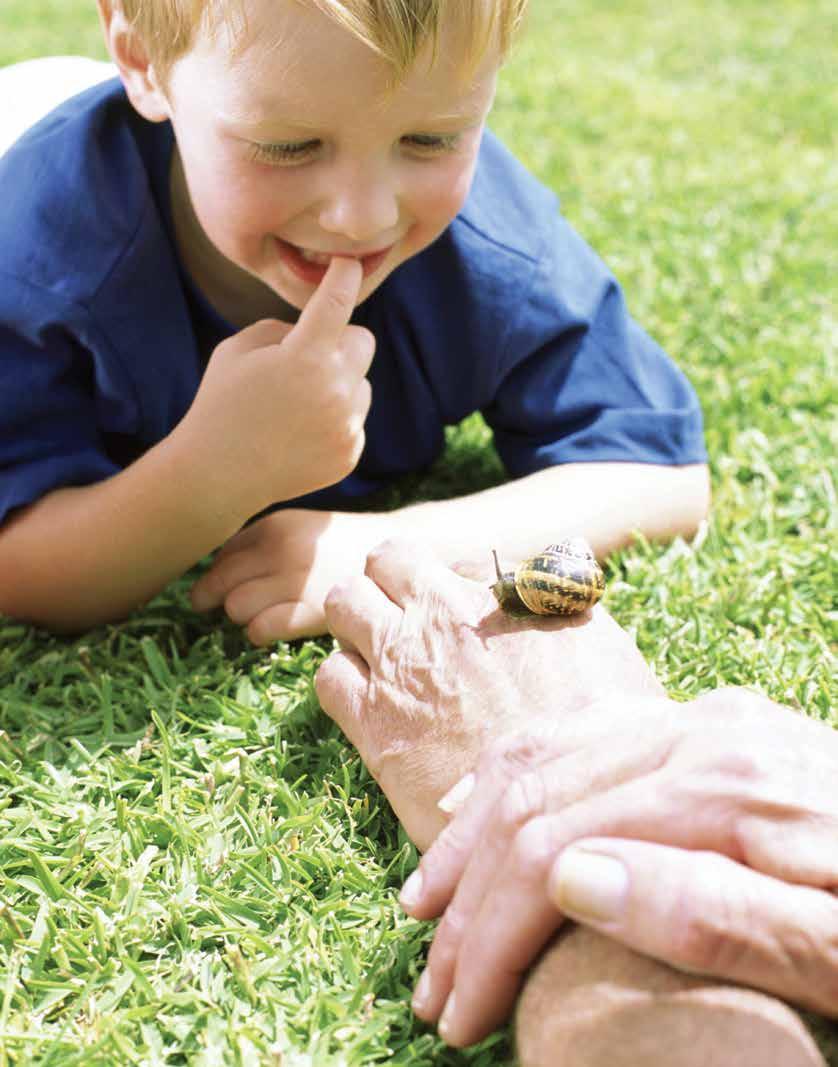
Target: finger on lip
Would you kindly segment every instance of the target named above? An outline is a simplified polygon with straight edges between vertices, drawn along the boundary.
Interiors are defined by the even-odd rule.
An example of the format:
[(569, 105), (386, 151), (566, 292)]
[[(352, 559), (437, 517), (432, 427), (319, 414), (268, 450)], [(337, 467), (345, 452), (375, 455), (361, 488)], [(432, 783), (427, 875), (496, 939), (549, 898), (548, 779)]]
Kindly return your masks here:
[(393, 246), (392, 244), (367, 251), (355, 251), (345, 250), (327, 251), (300, 246), (285, 242), (288, 247), (297, 253), (302, 258), (313, 265), (326, 266), (334, 259), (338, 258), (355, 260), (363, 264), (367, 261), (380, 258), (388, 254)]

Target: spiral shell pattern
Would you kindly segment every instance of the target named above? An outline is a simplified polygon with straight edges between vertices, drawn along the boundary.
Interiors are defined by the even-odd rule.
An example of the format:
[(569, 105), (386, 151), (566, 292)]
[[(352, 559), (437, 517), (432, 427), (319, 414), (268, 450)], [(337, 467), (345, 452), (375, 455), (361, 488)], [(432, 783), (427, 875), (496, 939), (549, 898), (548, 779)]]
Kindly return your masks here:
[(581, 538), (571, 538), (548, 546), (539, 554), (522, 562), (514, 572), (515, 588), (521, 600), (531, 612), (541, 615), (569, 615), (583, 612), (597, 603), (602, 596), (605, 588), (604, 574), (586, 541)]

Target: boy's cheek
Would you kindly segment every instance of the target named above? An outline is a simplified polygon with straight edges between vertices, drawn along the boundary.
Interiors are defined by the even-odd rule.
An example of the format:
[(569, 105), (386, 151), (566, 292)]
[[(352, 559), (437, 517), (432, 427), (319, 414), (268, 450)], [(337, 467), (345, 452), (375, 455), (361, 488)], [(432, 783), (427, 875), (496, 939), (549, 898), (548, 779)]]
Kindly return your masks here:
[(476, 164), (476, 158), (465, 163), (459, 160), (457, 164), (447, 168), (441, 181), (438, 181), (430, 192), (432, 199), (429, 205), (429, 212), (445, 218), (446, 224), (454, 218), (461, 210), (469, 194)]

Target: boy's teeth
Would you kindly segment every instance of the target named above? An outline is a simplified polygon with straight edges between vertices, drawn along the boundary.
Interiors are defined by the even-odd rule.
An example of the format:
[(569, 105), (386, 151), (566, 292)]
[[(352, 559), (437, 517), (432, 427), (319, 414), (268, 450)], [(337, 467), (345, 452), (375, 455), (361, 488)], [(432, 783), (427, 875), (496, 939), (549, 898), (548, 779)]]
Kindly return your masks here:
[(308, 261), (320, 265), (328, 265), (332, 257), (331, 255), (307, 250), (308, 249), (300, 248), (299, 251), (303, 258)]

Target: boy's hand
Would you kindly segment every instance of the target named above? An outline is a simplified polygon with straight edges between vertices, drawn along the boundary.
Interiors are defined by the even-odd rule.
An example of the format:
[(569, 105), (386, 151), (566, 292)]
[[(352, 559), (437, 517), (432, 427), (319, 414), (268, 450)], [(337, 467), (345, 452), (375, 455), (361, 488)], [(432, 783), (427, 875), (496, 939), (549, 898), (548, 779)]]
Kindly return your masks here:
[(229, 540), (219, 553), (210, 569), (192, 588), (192, 603), (197, 611), (209, 610), (223, 605), (231, 620), (246, 627), (248, 636), (255, 644), (264, 645), (279, 640), (318, 635), (327, 631), (323, 601), (334, 583), (362, 574), (368, 551), (391, 533), (387, 515), (335, 513), (290, 509), (261, 518)]
[(364, 446), (364, 424), (371, 400), (370, 386), (365, 377), (374, 355), (375, 341), (369, 330), (348, 324), (362, 283), (362, 268), (356, 260), (335, 258), (294, 326), (271, 320), (260, 321), (220, 344), (213, 353), (194, 403), (176, 431), (200, 465), (202, 483), (220, 508), (235, 513), (242, 522), (268, 505), (334, 484), (353, 470)]

